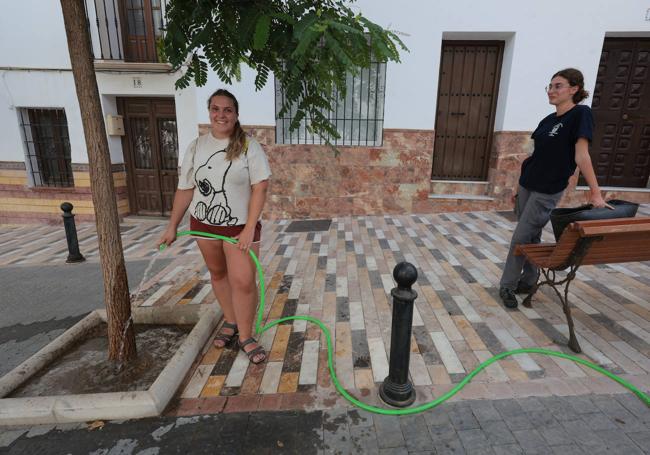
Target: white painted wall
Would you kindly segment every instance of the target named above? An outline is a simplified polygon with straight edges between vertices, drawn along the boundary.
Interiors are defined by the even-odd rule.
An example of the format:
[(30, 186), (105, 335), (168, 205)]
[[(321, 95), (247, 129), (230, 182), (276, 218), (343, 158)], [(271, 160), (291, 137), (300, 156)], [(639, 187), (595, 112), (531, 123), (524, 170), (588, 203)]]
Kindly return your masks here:
[(0, 19), (0, 67), (26, 67), (66, 69), (70, 68), (69, 57), (62, 12), (59, 1), (49, 0), (22, 0), (20, 1), (3, 1)]
[[(25, 146), (22, 138), (17, 108), (65, 108), (71, 145), (71, 158), (73, 163), (88, 163), (88, 159), (78, 103), (73, 79), (71, 71), (12, 71), (0, 70), (0, 125), (3, 139), (0, 151), (0, 160), (11, 161), (23, 161)], [(197, 134), (197, 119), (195, 115), (193, 89), (175, 93), (173, 89), (174, 75), (109, 74), (97, 73), (98, 85), (104, 114), (117, 114), (116, 96), (160, 96), (175, 97), (182, 107), (177, 107), (178, 117), (178, 131), (180, 144), (189, 143)], [(124, 163), (120, 136), (109, 136), (108, 140), (112, 163)], [(140, 78), (144, 81), (141, 89), (133, 89), (133, 78)], [(189, 106), (187, 98), (191, 99)]]
[[(197, 126), (199, 121), (197, 114), (195, 88), (191, 87), (181, 91), (175, 91), (174, 84), (179, 75), (173, 74), (119, 73), (114, 71), (106, 72), (97, 72), (98, 89), (103, 96), (103, 104), (105, 114), (117, 114), (116, 104), (110, 105), (110, 109), (104, 100), (113, 99), (113, 104), (116, 97), (173, 97), (176, 103), (177, 123), (177, 129), (181, 154), (187, 144), (197, 136)], [(123, 157), (121, 141), (115, 139), (110, 141), (111, 155), (114, 163), (123, 163)]]
[[(626, 0), (614, 3), (610, 0), (576, 0), (572, 2), (550, 3), (540, 0), (455, 0), (451, 1), (407, 0), (399, 4), (385, 0), (358, 0), (352, 7), (379, 24), (398, 32), (410, 51), (402, 53), (402, 63), (388, 65), (384, 128), (434, 129), (441, 44), (442, 39), (500, 39), (506, 42), (495, 125), (495, 130), (532, 131), (541, 118), (552, 111), (542, 90), (556, 70), (571, 66), (581, 69), (585, 75), (587, 90), (593, 91), (604, 36), (650, 36), (650, 21), (645, 21), (650, 4), (647, 0)], [(254, 72), (245, 68), (242, 82), (227, 88), (213, 73), (207, 86), (198, 89), (197, 107), (200, 113), (199, 121), (208, 121), (204, 101), (214, 89), (222, 86), (233, 91), (242, 105), (240, 114), (243, 124), (274, 125), (274, 94), (272, 78), (262, 92), (254, 92)]]
[[(113, 135), (107, 135), (107, 140), (112, 164), (120, 163), (124, 163), (124, 160), (121, 136)], [(114, 115), (118, 114), (117, 105), (117, 97), (109, 95), (100, 95), (100, 101), (102, 105), (102, 110), (104, 114), (104, 121), (106, 121), (106, 116), (110, 114)], [(87, 164), (88, 160), (85, 161)]]
[[(646, 20), (650, 3), (646, 0), (625, 0), (614, 3), (610, 0), (578, 0), (562, 3), (550, 3), (539, 0), (493, 0), (489, 1), (465, 0), (434, 2), (427, 0), (406, 0), (399, 4), (385, 0), (359, 0), (352, 6), (381, 25), (398, 32), (411, 51), (402, 54), (402, 63), (388, 65), (384, 128), (434, 129), (440, 55), (442, 39), (500, 39), (506, 42), (498, 100), (495, 130), (530, 131), (551, 109), (542, 90), (553, 72), (567, 66), (574, 66), (584, 71), (589, 91), (593, 89), (604, 36), (650, 36), (650, 21)], [(22, 160), (23, 147), (15, 107), (62, 107), (66, 110), (71, 140), (73, 163), (86, 163), (87, 159), (72, 75), (69, 71), (21, 71), (21, 68), (70, 68), (60, 4), (56, 1), (23, 0), (12, 4), (0, 17), (0, 112), (0, 132), (3, 138), (0, 160)], [(206, 100), (215, 89), (222, 87), (229, 89), (239, 98), (241, 123), (252, 125), (274, 125), (275, 110), (273, 77), (259, 93), (254, 90), (254, 71), (243, 67), (241, 82), (227, 87), (211, 72), (207, 86), (176, 92), (173, 85), (177, 75), (134, 73), (100, 72), (97, 77), (105, 113), (115, 113), (115, 96), (173, 96), (176, 101), (180, 154), (196, 134), (197, 123), (208, 123)], [(123, 162), (121, 144), (118, 138), (109, 138), (112, 162)], [(139, 77), (143, 84), (139, 89), (133, 86), (133, 77)]]
[(242, 64), (242, 82), (235, 82), (231, 85), (224, 84), (215, 73), (211, 71), (206, 86), (196, 88), (196, 106), (199, 123), (209, 123), (207, 100), (213, 92), (220, 88), (225, 88), (235, 95), (238, 101), (240, 110), (240, 123), (247, 125), (275, 125), (275, 101), (274, 78), (270, 75), (266, 85), (261, 91), (256, 92), (254, 82), (256, 72)]
[[(13, 161), (23, 161), (25, 149), (17, 109), (33, 107), (65, 109), (71, 143), (72, 163), (87, 163), (88, 159), (74, 83), (71, 71), (62, 13), (58, 1), (25, 0), (21, 2), (13, 2), (11, 9), (0, 15), (0, 122), (0, 132), (3, 138), (0, 154), (0, 160)], [(194, 88), (178, 92), (173, 88), (177, 75), (107, 71), (97, 73), (97, 81), (104, 114), (117, 114), (116, 96), (161, 96), (174, 97), (177, 103), (177, 116), (179, 143), (182, 148), (196, 136), (198, 122)], [(112, 163), (124, 163), (121, 140), (119, 136), (109, 136), (108, 140)], [(94, 23), (94, 2), (89, 0), (89, 11), (94, 51), (99, 57), (100, 50), (96, 27)], [(133, 78), (140, 79), (142, 83), (138, 88), (134, 87)], [(63, 71), (44, 71), (53, 68)], [(27, 67), (35, 70), (26, 71)]]
[(411, 52), (403, 54), (402, 63), (388, 66), (385, 117), (385, 128), (434, 128), (434, 123), (442, 36), (457, 39), (491, 39), (489, 32), (504, 33), (512, 32), (506, 42), (502, 80), (499, 96), (495, 129), (512, 131), (521, 130), (533, 130), (544, 115), (552, 110), (542, 89), (555, 71), (570, 66), (580, 68), (584, 73), (588, 90), (593, 91), (603, 40), (607, 32), (628, 31), (633, 36), (643, 36), (650, 31), (650, 23), (645, 19), (650, 4), (645, 0), (626, 0), (618, 2), (607, 0), (577, 0), (570, 2), (551, 3), (541, 0), (493, 0), (489, 1), (457, 0), (443, 2), (426, 0), (410, 0), (399, 5), (382, 1), (360, 0), (354, 4), (368, 17), (382, 26), (410, 35), (401, 37)]
[(0, 70), (0, 131), (2, 135), (2, 147), (0, 151), (0, 160), (7, 161), (23, 161), (25, 157), (25, 146), (22, 139), (21, 130), (17, 108), (65, 108), (71, 147), (71, 159), (73, 163), (88, 163), (79, 107), (77, 100), (71, 71), (31, 71), (27, 72), (5, 71)]

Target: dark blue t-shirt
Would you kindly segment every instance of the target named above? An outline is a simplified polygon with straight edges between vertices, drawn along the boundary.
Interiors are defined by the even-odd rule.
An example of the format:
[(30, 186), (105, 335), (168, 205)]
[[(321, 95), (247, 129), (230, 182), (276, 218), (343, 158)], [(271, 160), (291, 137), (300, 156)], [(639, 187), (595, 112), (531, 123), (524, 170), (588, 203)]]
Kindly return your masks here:
[(522, 163), (519, 184), (529, 190), (549, 194), (554, 194), (564, 190), (568, 185), (568, 181), (575, 171), (576, 167), (575, 156), (575, 145), (579, 138), (585, 138), (591, 142), (593, 133), (593, 117), (590, 107), (583, 105), (577, 105), (559, 117), (554, 113), (549, 115), (542, 120), (531, 136), (534, 141), (534, 153)]

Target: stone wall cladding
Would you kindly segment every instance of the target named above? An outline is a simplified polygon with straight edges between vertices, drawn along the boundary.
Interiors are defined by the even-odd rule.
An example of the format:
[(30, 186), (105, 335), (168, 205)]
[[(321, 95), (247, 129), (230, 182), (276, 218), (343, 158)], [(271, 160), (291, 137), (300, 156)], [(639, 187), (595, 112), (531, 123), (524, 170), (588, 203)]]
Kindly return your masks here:
[[(560, 206), (565, 207), (573, 207), (588, 203), (589, 198), (589, 190), (580, 188), (576, 189), (576, 179), (575, 177), (571, 179), (568, 189), (560, 202)], [(607, 189), (602, 191), (604, 199), (607, 200), (617, 199), (646, 204), (650, 202), (650, 190), (639, 192), (623, 191), (617, 190)]]
[(495, 132), (493, 136), (492, 149), (489, 162), (488, 179), (490, 183), (488, 187), (488, 195), (495, 198), (495, 205), (499, 208), (510, 207), (510, 199), (518, 184), (521, 164), (526, 157), (533, 151), (533, 143), (529, 132), (507, 131), (509, 132)]
[[(522, 162), (533, 150), (533, 142), (530, 136), (531, 132), (494, 132), (493, 147), (488, 178), (490, 182), (490, 196), (496, 199), (495, 208), (504, 209), (511, 209), (510, 199), (513, 189), (517, 186)], [(563, 197), (559, 204), (560, 207), (568, 207), (577, 206), (588, 202), (589, 192), (582, 189), (576, 189), (577, 173), (571, 179)], [(613, 190), (603, 190), (603, 196), (606, 200), (615, 199), (622, 199), (639, 203), (650, 203), (650, 191), (635, 191)]]
[[(522, 161), (532, 152), (533, 144), (528, 131), (494, 132), (487, 179), (489, 184), (480, 184), (480, 191), (471, 193), (492, 198), (488, 200), (457, 199), (452, 196), (455, 184), (436, 183), (434, 187), (437, 194), (450, 194), (448, 199), (430, 199), (434, 131), (427, 130), (385, 129), (382, 147), (339, 147), (340, 155), (324, 145), (275, 145), (275, 129), (271, 126), (247, 126), (243, 128), (262, 144), (267, 152), (273, 173), (263, 218), (278, 218), (311, 219), (353, 215), (404, 214), (455, 212), (486, 210), (510, 210), (512, 192), (516, 188)], [(28, 188), (24, 162), (0, 162), (0, 223), (60, 223), (60, 203), (66, 200), (73, 202), (78, 221), (92, 221), (93, 215), (87, 164), (73, 164), (76, 187), (71, 189)], [(120, 217), (129, 213), (126, 172), (123, 165), (113, 165)], [(576, 188), (574, 176), (560, 206), (576, 206), (587, 202), (588, 192)], [(621, 199), (650, 204), (650, 192), (605, 191), (605, 199)], [(209, 132), (209, 125), (199, 125), (200, 134)]]
[[(259, 126), (248, 126), (244, 129), (264, 146), (273, 172), (264, 218), (317, 218), (352, 215), (412, 213), (418, 203), (428, 200), (433, 144), (433, 132), (418, 130), (384, 130), (383, 147), (340, 147), (338, 156), (329, 147), (321, 145), (275, 145), (275, 127)], [(201, 134), (208, 131), (208, 125), (201, 125)]]
[[(493, 200), (453, 199), (429, 199), (434, 135), (434, 130), (385, 129), (382, 147), (340, 147), (338, 156), (325, 145), (275, 145), (274, 126), (248, 126), (244, 129), (263, 145), (269, 158), (273, 174), (264, 218), (314, 218), (356, 215), (456, 212), (482, 210), (511, 210), (511, 195), (518, 184), (521, 162), (534, 150), (530, 131), (494, 132), (487, 181), (482, 194)], [(573, 179), (561, 206), (580, 205), (586, 199), (585, 191), (576, 191)], [(640, 202), (650, 202), (650, 193), (618, 192), (606, 192), (606, 198), (619, 198)], [(453, 194), (452, 184), (437, 183), (435, 187), (439, 194)], [(200, 125), (201, 134), (208, 133), (209, 125)]]

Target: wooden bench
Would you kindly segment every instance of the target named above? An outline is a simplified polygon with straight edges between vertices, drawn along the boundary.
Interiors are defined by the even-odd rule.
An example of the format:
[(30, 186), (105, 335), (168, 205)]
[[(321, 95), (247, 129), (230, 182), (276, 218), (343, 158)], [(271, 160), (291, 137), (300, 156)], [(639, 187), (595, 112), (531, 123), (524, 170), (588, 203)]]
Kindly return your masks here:
[[(525, 255), (527, 260), (539, 268), (541, 272), (537, 282), (523, 302), (524, 306), (530, 308), (532, 297), (540, 286), (547, 284), (551, 286), (561, 301), (569, 329), (569, 348), (576, 352), (582, 352), (576, 337), (568, 299), (569, 286), (581, 265), (589, 265), (644, 261), (650, 260), (650, 217), (635, 217), (605, 220), (583, 221), (571, 223), (562, 234), (557, 244), (546, 243), (517, 245), (515, 255)], [(565, 277), (556, 278), (556, 272), (569, 269)], [(563, 295), (557, 287), (564, 285)]]

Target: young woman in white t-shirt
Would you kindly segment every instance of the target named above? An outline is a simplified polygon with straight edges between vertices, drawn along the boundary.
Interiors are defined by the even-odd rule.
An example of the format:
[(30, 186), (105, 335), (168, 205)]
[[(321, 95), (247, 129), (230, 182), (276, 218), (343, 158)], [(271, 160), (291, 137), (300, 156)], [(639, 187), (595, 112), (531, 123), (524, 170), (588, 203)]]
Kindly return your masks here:
[(211, 128), (210, 133), (196, 138), (189, 146), (182, 162), (178, 185), (168, 226), (159, 239), (159, 243), (171, 244), (176, 238), (177, 228), (189, 207), (190, 213), (190, 229), (236, 238), (239, 242), (234, 245), (220, 240), (201, 238), (197, 239), (197, 243), (210, 273), (213, 290), (224, 313), (224, 322), (214, 341), (215, 346), (222, 348), (228, 346), (238, 338), (238, 344), (253, 363), (262, 363), (267, 357), (265, 350), (252, 336), (252, 331), (257, 299), (254, 263), (249, 256), (249, 248), (258, 256), (261, 228), (259, 220), (266, 198), (269, 178), (271, 174), (267, 158), (260, 144), (252, 138), (247, 138), (238, 121), (238, 101), (229, 91), (221, 89), (213, 93), (208, 100), (209, 115)]

